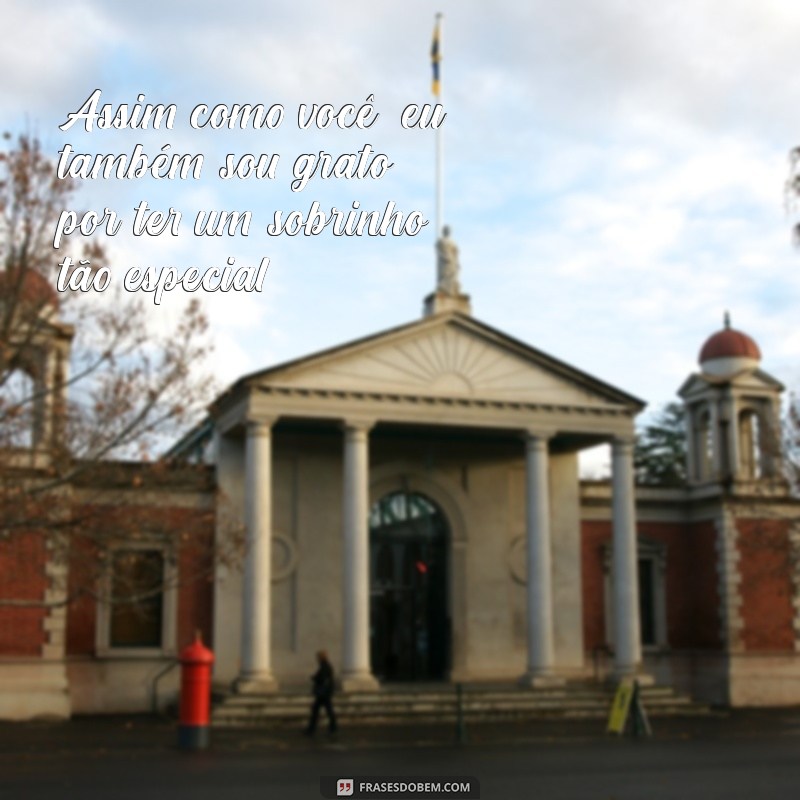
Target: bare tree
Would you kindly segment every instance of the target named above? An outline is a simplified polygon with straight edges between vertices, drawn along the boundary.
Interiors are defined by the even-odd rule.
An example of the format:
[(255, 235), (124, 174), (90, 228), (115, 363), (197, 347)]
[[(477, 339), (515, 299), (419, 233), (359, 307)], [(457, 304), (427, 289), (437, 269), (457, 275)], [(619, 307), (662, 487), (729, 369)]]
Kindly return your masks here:
[[(189, 302), (171, 330), (156, 329), (144, 303), (131, 294), (56, 292), (54, 288), (60, 256), (52, 247), (53, 230), (61, 210), (74, 207), (75, 182), (57, 179), (53, 165), (34, 136), (5, 134), (0, 159), (0, 458), (0, 554), (8, 564), (24, 558), (32, 537), (40, 537), (51, 559), (68, 566), (72, 576), (57, 602), (70, 602), (77, 594), (102, 594), (101, 572), (115, 546), (148, 538), (177, 550), (198, 543), (197, 563), (188, 572), (209, 570), (208, 537), (192, 537), (192, 527), (210, 528), (167, 511), (163, 489), (210, 492), (203, 465), (178, 467), (155, 455), (193, 420), (209, 400), (213, 382), (204, 368), (210, 348), (206, 317), (197, 301)], [(105, 251), (92, 242), (82, 252), (96, 266), (106, 266)], [(0, 605), (34, 604), (39, 597), (10, 597), (0, 581)], [(160, 502), (143, 501), (146, 492), (162, 491)]]
[[(785, 198), (787, 211), (797, 218), (800, 207), (800, 147), (794, 147), (789, 153), (789, 174), (785, 186)], [(796, 243), (800, 244), (800, 221), (796, 220), (793, 225), (793, 232)]]
[(791, 395), (784, 423), (784, 449), (787, 478), (794, 493), (800, 496), (800, 399), (795, 395)]

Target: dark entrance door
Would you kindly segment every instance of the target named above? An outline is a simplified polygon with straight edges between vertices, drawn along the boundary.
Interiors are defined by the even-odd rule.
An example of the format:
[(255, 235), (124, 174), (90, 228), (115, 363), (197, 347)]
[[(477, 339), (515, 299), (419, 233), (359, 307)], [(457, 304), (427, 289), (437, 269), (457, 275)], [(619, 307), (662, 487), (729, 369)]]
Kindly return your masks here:
[(449, 619), (447, 605), (447, 522), (442, 512), (430, 499), (418, 493), (397, 492), (384, 496), (370, 511), (371, 639), (371, 663), (376, 678), (392, 681), (424, 681), (444, 679), (448, 668), (449, 650)]

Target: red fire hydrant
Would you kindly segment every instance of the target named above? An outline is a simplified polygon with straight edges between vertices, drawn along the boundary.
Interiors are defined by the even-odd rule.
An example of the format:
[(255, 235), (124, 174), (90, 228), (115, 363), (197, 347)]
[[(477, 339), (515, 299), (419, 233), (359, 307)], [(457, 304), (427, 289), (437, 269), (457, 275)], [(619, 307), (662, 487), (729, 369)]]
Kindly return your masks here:
[(199, 630), (193, 643), (184, 648), (180, 655), (181, 671), (180, 715), (178, 735), (179, 748), (197, 750), (208, 748), (209, 743), (210, 700), (211, 690), (211, 669), (214, 659), (214, 653), (204, 646)]

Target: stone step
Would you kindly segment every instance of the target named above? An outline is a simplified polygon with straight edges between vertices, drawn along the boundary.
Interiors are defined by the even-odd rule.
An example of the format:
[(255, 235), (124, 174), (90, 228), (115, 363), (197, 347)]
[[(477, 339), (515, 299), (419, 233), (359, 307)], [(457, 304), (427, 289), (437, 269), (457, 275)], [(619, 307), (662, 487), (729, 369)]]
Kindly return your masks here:
[[(462, 714), (466, 720), (498, 721), (543, 718), (606, 718), (615, 693), (608, 687), (584, 684), (548, 689), (525, 689), (517, 687), (468, 688), (462, 695)], [(446, 722), (457, 720), (456, 692), (452, 688), (423, 690), (391, 687), (383, 691), (358, 694), (340, 694), (335, 697), (336, 714), (344, 721), (367, 724)], [(228, 695), (213, 709), (212, 724), (223, 727), (294, 724), (306, 718), (312, 699), (308, 694), (297, 691), (284, 691), (271, 695)], [(642, 688), (642, 702), (650, 716), (707, 714), (707, 709), (693, 703), (689, 697), (678, 694), (669, 686)]]
[[(608, 716), (608, 708), (595, 708), (593, 709), (564, 709), (540, 710), (535, 713), (494, 712), (490, 715), (464, 715), (464, 723), (477, 722), (495, 722), (556, 719), (592, 719), (605, 720)], [(456, 723), (457, 717), (454, 712), (431, 714), (416, 713), (407, 715), (377, 715), (366, 718), (356, 717), (345, 717), (337, 711), (338, 719), (344, 723), (371, 725)], [(308, 716), (307, 710), (305, 714), (289, 717), (274, 717), (257, 715), (232, 717), (215, 717), (212, 724), (216, 727), (295, 727), (304, 723)], [(648, 715), (654, 718), (670, 716), (701, 716), (709, 713), (707, 708), (695, 706), (685, 709), (663, 709), (658, 711), (648, 710)]]
[[(534, 703), (544, 700), (554, 700), (559, 701), (601, 698), (611, 700), (614, 694), (604, 690), (539, 689), (535, 690), (514, 689), (503, 691), (464, 691), (463, 696), (463, 703), (479, 702), (483, 703), (504, 702), (510, 701), (523, 703), (530, 702)], [(456, 694), (453, 690), (437, 692), (398, 692), (392, 691), (363, 693), (347, 695), (340, 694), (336, 695), (338, 702), (367, 706), (374, 704), (417, 702), (435, 702), (444, 704), (456, 702)], [(292, 692), (292, 693), (280, 692), (275, 694), (253, 695), (230, 695), (225, 698), (225, 704), (233, 706), (274, 705), (304, 705), (310, 702), (310, 695), (306, 693)], [(678, 697), (670, 687), (649, 687), (641, 690), (642, 699), (652, 703), (667, 701), (672, 702)]]
[[(563, 698), (496, 698), (489, 700), (470, 698), (465, 698), (461, 706), (468, 711), (490, 711), (494, 709), (524, 709), (574, 707), (584, 705), (599, 705), (605, 707), (610, 705), (612, 699), (605, 697), (567, 697)], [(401, 700), (386, 698), (379, 702), (362, 703), (343, 698), (335, 698), (336, 704), (343, 712), (357, 714), (367, 714), (391, 710), (447, 710), (456, 708), (456, 702), (451, 699), (444, 701), (431, 699)], [(299, 710), (304, 712), (311, 702), (311, 698), (304, 698), (298, 701), (284, 702), (279, 700), (256, 703), (227, 703), (217, 709), (230, 714), (262, 710), (266, 713), (289, 713)], [(649, 708), (683, 706), (692, 704), (689, 697), (676, 696), (670, 697), (643, 698), (644, 705)]]

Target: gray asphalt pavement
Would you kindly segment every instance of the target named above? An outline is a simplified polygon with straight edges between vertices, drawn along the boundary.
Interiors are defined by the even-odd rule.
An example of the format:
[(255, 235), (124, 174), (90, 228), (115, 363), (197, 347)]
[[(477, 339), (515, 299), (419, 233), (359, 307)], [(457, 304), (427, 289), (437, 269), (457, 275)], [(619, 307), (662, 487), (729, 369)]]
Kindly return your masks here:
[(181, 800), (241, 800), (255, 798), (295, 800), (320, 797), (319, 778), (323, 775), (382, 775), (476, 776), (480, 781), (483, 800), (587, 798), (610, 800), (675, 798), (679, 799), (800, 798), (800, 709), (776, 712), (742, 712), (697, 719), (654, 720), (654, 738), (638, 741), (606, 737), (600, 721), (572, 722), (559, 721), (469, 727), (467, 744), (456, 745), (451, 726), (405, 727), (345, 730), (335, 740), (321, 734), (311, 742), (294, 730), (215, 731), (211, 750), (201, 753), (184, 753), (176, 749), (173, 724), (146, 718), (85, 718), (65, 723), (0, 724), (0, 797), (16, 800), (122, 800), (146, 798)]

